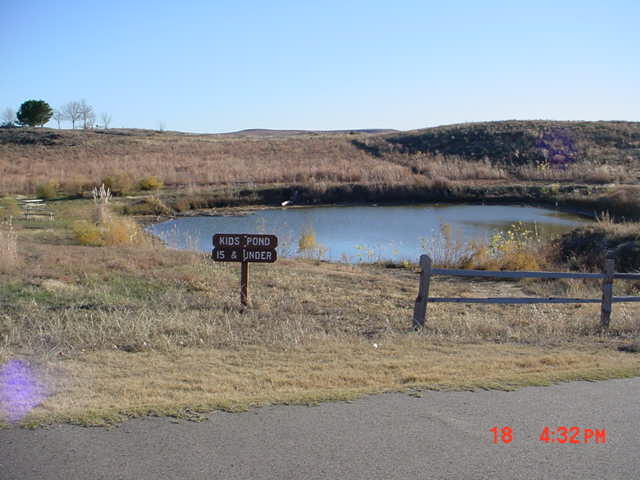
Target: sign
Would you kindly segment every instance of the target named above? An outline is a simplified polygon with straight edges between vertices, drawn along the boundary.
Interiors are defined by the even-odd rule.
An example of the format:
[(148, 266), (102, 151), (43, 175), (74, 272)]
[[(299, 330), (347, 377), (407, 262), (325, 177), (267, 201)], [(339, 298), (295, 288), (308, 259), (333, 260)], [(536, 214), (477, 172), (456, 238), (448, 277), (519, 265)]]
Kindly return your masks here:
[(254, 234), (217, 234), (213, 236), (213, 243), (214, 249), (211, 255), (215, 261), (232, 262), (243, 262), (272, 263), (277, 260), (277, 253), (275, 249), (278, 243), (276, 235)]
[(278, 238), (274, 235), (258, 234), (215, 234), (213, 237), (213, 246), (212, 257), (214, 261), (227, 262), (241, 262), (241, 301), (242, 305), (247, 305), (248, 301), (248, 263), (274, 263), (277, 259), (277, 253), (275, 249), (278, 243)]

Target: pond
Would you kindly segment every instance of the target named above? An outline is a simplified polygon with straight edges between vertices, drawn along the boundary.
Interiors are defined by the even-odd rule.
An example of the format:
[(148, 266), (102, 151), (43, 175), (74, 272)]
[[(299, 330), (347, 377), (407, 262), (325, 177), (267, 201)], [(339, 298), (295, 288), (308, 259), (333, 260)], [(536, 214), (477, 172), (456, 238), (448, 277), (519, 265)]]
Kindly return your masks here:
[(396, 261), (407, 260), (414, 262), (424, 253), (429, 253), (436, 258), (448, 249), (455, 248), (473, 241), (489, 242), (498, 235), (527, 231), (526, 235), (546, 239), (592, 221), (585, 217), (542, 208), (523, 206), (426, 204), (395, 206), (345, 206), (278, 208), (262, 210), (246, 215), (181, 217), (150, 226), (148, 230), (162, 239), (169, 247), (209, 252), (212, 248), (212, 236), (216, 233), (267, 233), (279, 236), (278, 256), (308, 256), (334, 261), (343, 261), (352, 263), (388, 260)]

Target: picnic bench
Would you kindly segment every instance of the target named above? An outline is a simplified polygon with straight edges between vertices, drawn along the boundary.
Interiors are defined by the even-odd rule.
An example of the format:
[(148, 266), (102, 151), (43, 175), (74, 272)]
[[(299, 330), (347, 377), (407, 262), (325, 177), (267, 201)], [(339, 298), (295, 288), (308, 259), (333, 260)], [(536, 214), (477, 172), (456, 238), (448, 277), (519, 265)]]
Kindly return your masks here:
[(21, 218), (28, 220), (38, 219), (44, 217), (50, 220), (54, 220), (55, 216), (53, 211), (49, 207), (43, 199), (20, 199), (18, 202), (22, 210)]

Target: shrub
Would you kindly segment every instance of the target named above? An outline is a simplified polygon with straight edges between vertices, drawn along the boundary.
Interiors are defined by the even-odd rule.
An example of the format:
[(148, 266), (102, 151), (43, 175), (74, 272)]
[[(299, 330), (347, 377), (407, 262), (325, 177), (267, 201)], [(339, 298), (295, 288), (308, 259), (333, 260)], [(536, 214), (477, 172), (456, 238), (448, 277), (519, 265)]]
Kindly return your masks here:
[(4, 197), (0, 199), (0, 220), (6, 220), (12, 217), (15, 217), (19, 215), (21, 211), (19, 206), (15, 198), (11, 197)]
[(150, 177), (145, 177), (139, 181), (138, 185), (140, 190), (147, 191), (158, 190), (164, 186), (163, 181), (154, 176), (148, 176)]
[(103, 232), (104, 244), (113, 246), (120, 245), (140, 245), (146, 242), (146, 238), (140, 226), (133, 219), (118, 217), (112, 217), (103, 225)]
[(298, 243), (299, 251), (301, 252), (313, 249), (318, 246), (315, 231), (311, 228), (306, 228), (301, 234)]
[(170, 215), (174, 212), (163, 202), (156, 196), (145, 198), (130, 205), (122, 206), (121, 213), (127, 215)]
[(607, 250), (614, 249), (616, 254), (616, 270), (620, 272), (631, 272), (640, 270), (640, 225), (633, 223), (614, 224), (606, 220), (600, 220), (597, 225), (578, 228), (561, 236), (555, 243), (554, 253), (558, 262), (566, 262), (573, 268), (586, 269), (600, 271), (603, 266)]
[(102, 246), (106, 244), (101, 230), (97, 225), (85, 220), (80, 220), (72, 223), (72, 230), (76, 239), (80, 243), (83, 245), (92, 246)]
[(178, 212), (182, 212), (187, 211), (191, 209), (191, 203), (189, 199), (187, 198), (182, 197), (177, 199), (173, 202), (173, 208)]
[(83, 220), (73, 222), (72, 229), (76, 238), (82, 245), (95, 246), (111, 246), (134, 245), (141, 245), (147, 243), (148, 239), (138, 224), (133, 220), (126, 218), (111, 216), (104, 223), (99, 225)]
[(640, 271), (640, 240), (636, 240), (623, 243), (617, 246), (615, 253), (616, 257), (616, 270), (623, 272), (635, 272)]
[(49, 200), (54, 198), (58, 195), (59, 183), (55, 180), (49, 180), (48, 182), (38, 185), (36, 191), (36, 195), (40, 198), (45, 200)]
[(102, 179), (101, 183), (114, 195), (122, 196), (132, 192), (134, 188), (134, 181), (131, 175), (124, 173), (119, 173), (110, 175)]
[(317, 242), (315, 230), (311, 227), (306, 227), (302, 233), (298, 241), (298, 251), (303, 257), (313, 259), (320, 260), (326, 253), (328, 249)]

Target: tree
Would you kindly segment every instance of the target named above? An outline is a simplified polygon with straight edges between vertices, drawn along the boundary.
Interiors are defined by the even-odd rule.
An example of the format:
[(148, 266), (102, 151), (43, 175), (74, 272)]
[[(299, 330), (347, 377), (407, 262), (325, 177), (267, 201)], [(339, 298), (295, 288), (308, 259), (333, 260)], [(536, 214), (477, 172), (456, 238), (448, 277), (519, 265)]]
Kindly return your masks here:
[(14, 126), (14, 125), (16, 121), (16, 113), (13, 109), (9, 108), (7, 108), (2, 113), (1, 122), (3, 126)]
[(101, 116), (101, 120), (104, 128), (107, 129), (108, 129), (112, 119), (111, 115), (107, 113), (102, 113)]
[(57, 123), (59, 130), (61, 127), (61, 122), (65, 121), (68, 117), (60, 110), (55, 110), (53, 116), (53, 118)]
[(95, 118), (95, 114), (92, 106), (88, 105), (84, 99), (79, 103), (80, 109), (80, 116), (83, 121), (83, 129), (92, 128)]
[(22, 125), (35, 126), (41, 126), (47, 123), (53, 114), (53, 111), (47, 102), (40, 100), (27, 100), (21, 105), (17, 115), (18, 122)]
[(66, 118), (72, 122), (72, 128), (76, 129), (75, 128), (75, 124), (81, 117), (81, 106), (80, 102), (72, 101), (62, 107), (62, 111)]

